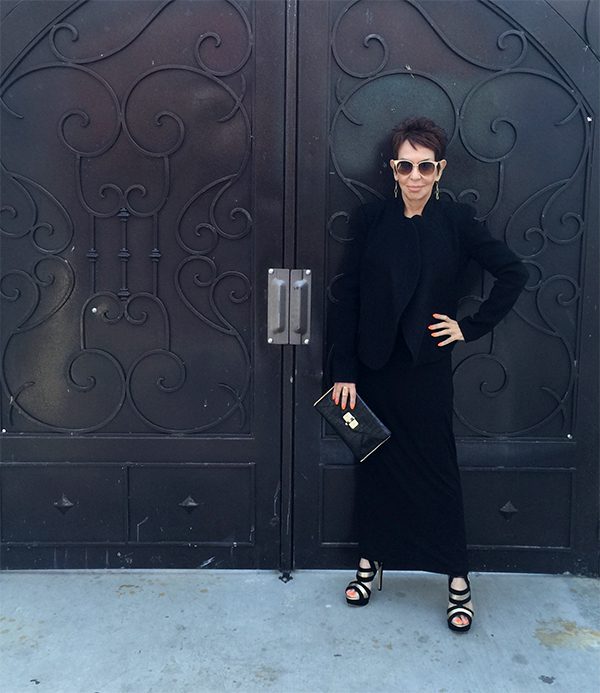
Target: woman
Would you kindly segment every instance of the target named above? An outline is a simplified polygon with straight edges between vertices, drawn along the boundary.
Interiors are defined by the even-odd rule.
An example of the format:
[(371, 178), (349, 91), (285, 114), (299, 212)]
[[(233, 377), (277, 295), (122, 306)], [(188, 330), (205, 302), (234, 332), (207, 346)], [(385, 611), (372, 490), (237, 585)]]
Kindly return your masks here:
[[(414, 118), (403, 121), (393, 132), (391, 167), (395, 181), (395, 197), (360, 206), (351, 219), (354, 239), (349, 247), (332, 318), (334, 346), (332, 362), (333, 400), (343, 408), (355, 406), (356, 389), (392, 432), (392, 438), (358, 467), (357, 519), (360, 559), (356, 579), (345, 588), (348, 605), (363, 606), (370, 600), (372, 583), (379, 573), (379, 590), (385, 561), (403, 570), (421, 570), (446, 574), (449, 578), (448, 627), (461, 633), (470, 629), (473, 617), (469, 580), (462, 496), (452, 424), (453, 396), (451, 352), (457, 341), (472, 341), (489, 332), (509, 312), (529, 277), (524, 265), (504, 242), (494, 239), (469, 205), (440, 199), (438, 183), (445, 168), (446, 133), (428, 118)], [(492, 291), (475, 314), (456, 321), (461, 276), (470, 257), (496, 277)]]

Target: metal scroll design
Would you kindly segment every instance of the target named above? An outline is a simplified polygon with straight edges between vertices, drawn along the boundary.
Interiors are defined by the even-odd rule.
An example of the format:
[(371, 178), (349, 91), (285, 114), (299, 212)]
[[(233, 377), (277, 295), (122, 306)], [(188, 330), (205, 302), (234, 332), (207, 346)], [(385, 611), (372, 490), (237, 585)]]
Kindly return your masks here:
[[(454, 349), (455, 413), (466, 434), (485, 436), (570, 435), (576, 374), (585, 225), (585, 198), (590, 172), (594, 122), (592, 109), (555, 63), (511, 18), (487, 3), (453, 3), (453, 12), (465, 13), (454, 23), (433, 6), (413, 0), (391, 3), (352, 0), (332, 19), (331, 40), (333, 93), (329, 137), (330, 158), (334, 175), (329, 177), (331, 208), (328, 224), (330, 266), (329, 301), (336, 302), (336, 285), (340, 277), (334, 258), (350, 240), (346, 233), (349, 212), (357, 203), (390, 196), (393, 182), (387, 167), (389, 132), (403, 117), (420, 114), (435, 118), (449, 133), (448, 166), (441, 190), (448, 198), (477, 206), (479, 216), (530, 268), (530, 280), (523, 295), (499, 329), (475, 343)], [(463, 314), (475, 312), (490, 287), (482, 274), (477, 290), (460, 301)], [(541, 338), (553, 364), (551, 371), (540, 366), (538, 357)], [(471, 46), (466, 37), (475, 24), (481, 40)], [(453, 161), (459, 161), (461, 170), (453, 169)], [(551, 150), (562, 159), (559, 167)], [(510, 408), (510, 416), (499, 415)]]
[[(3, 165), (4, 195), (1, 232), (4, 247), (28, 243), (27, 253), (16, 251), (0, 280), (0, 295), (5, 306), (2, 378), (9, 405), (6, 424), (17, 429), (25, 418), (38, 429), (59, 433), (118, 431), (122, 421), (138, 420), (144, 430), (182, 434), (247, 430), (247, 401), (250, 387), (251, 355), (238, 321), (250, 319), (249, 300), (252, 290), (248, 270), (232, 269), (227, 249), (251, 236), (252, 222), (245, 179), (251, 148), (251, 123), (247, 108), (245, 69), (251, 58), (254, 42), (252, 28), (244, 10), (235, 0), (223, 0), (230, 13), (226, 31), (188, 32), (193, 65), (171, 61), (134, 73), (125, 89), (118, 89), (103, 69), (108, 59), (127, 62), (129, 52), (159, 20), (176, 29), (173, 0), (166, 0), (129, 30), (129, 34), (97, 54), (81, 45), (78, 22), (87, 3), (82, 3), (25, 49), (4, 76), (0, 101), (6, 120), (18, 126), (37, 116), (24, 106), (29, 88), (42, 74), (60, 76), (64, 85), (80, 85), (82, 96), (61, 111), (56, 103), (54, 127), (61, 155), (70, 157), (75, 197), (71, 206), (61, 200), (53, 183)], [(214, 141), (229, 141), (227, 155), (218, 158), (217, 143), (206, 141), (207, 161), (218, 160), (211, 181), (200, 157), (201, 185), (192, 179), (174, 186), (178, 163), (197, 138), (198, 121)], [(200, 340), (218, 352), (206, 370), (190, 363), (189, 349)], [(197, 322), (190, 346), (175, 329), (170, 315), (183, 310)], [(37, 51), (51, 53), (54, 59), (30, 66)], [(42, 340), (58, 341), (61, 348), (44, 352)], [(36, 348), (45, 354), (41, 362), (30, 353)], [(20, 359), (27, 367), (9, 367)], [(105, 21), (119, 21), (118, 13)], [(43, 393), (52, 392), (52, 404)], [(116, 272), (106, 271), (111, 261)]]

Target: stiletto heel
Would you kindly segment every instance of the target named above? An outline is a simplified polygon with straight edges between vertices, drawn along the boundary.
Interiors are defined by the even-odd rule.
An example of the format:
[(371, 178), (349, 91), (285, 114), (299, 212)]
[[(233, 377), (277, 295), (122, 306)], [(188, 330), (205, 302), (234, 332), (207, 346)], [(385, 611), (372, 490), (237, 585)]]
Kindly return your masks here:
[[(471, 628), (474, 612), (471, 608), (464, 606), (471, 600), (470, 585), (469, 580), (467, 576), (463, 577), (466, 583), (466, 588), (461, 590), (452, 588), (451, 584), (454, 577), (449, 576), (448, 580), (449, 592), (449, 600), (452, 605), (447, 610), (447, 622), (450, 629), (456, 632), (466, 632)], [(462, 626), (456, 625), (451, 620), (457, 616), (462, 616), (467, 619), (468, 623)]]
[(371, 596), (371, 589), (366, 583), (371, 584), (378, 575), (378, 591), (382, 591), (383, 577), (383, 568), (381, 562), (368, 560), (369, 568), (361, 568), (360, 563), (356, 575), (356, 579), (350, 582), (345, 589), (346, 593), (350, 590), (354, 590), (359, 595), (358, 598), (352, 599), (346, 594), (346, 600), (348, 605), (353, 606), (364, 606), (368, 604)]

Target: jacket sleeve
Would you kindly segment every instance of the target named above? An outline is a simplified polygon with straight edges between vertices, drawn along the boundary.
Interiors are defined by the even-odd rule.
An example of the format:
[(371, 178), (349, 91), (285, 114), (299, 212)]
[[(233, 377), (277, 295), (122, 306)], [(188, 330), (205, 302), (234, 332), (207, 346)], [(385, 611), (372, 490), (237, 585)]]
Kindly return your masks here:
[(459, 326), (466, 342), (475, 340), (491, 331), (510, 310), (528, 281), (528, 272), (524, 264), (504, 242), (493, 237), (484, 222), (477, 221), (474, 208), (462, 203), (459, 220), (461, 237), (468, 257), (473, 259), (484, 269), (488, 271), (496, 278), (487, 299), (483, 301), (476, 313), (459, 321)]
[(359, 205), (350, 216), (350, 239), (346, 243), (339, 268), (329, 292), (329, 306), (328, 315), (330, 342), (332, 349), (330, 372), (332, 382), (356, 382), (358, 375), (357, 336), (358, 331), (360, 296), (360, 262), (365, 242), (368, 224), (364, 205)]

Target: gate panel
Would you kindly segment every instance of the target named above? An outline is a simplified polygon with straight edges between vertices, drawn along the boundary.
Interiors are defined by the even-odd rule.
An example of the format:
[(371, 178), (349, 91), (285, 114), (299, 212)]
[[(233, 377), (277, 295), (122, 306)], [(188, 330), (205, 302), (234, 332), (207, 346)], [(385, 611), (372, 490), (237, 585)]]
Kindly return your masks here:
[[(455, 427), (465, 482), (468, 531), (475, 568), (596, 572), (597, 492), (597, 344), (587, 337), (596, 334), (598, 212), (597, 161), (593, 160), (598, 98), (598, 59), (571, 25), (544, 2), (333, 1), (300, 5), (299, 206), (300, 266), (317, 268), (326, 278), (318, 319), (325, 319), (327, 303), (335, 300), (343, 246), (352, 242), (347, 229), (348, 214), (358, 203), (391, 195), (389, 132), (404, 117), (420, 114), (432, 117), (449, 132), (448, 165), (441, 184), (442, 195), (477, 206), (479, 217), (528, 264), (531, 280), (515, 307), (494, 333), (471, 344), (459, 344), (453, 351), (456, 396)], [(298, 417), (296, 473), (297, 566), (355, 564), (351, 507), (354, 500), (354, 465), (345, 447), (316, 417)], [(312, 351), (298, 352), (299, 411), (307, 411), (327, 383), (327, 356), (314, 344)], [(474, 312), (491, 285), (491, 278), (472, 266), (465, 282), (459, 317)], [(561, 44), (577, 44), (580, 58), (560, 48)], [(316, 374), (325, 363), (324, 383)]]
[(126, 477), (124, 468), (114, 465), (50, 464), (43, 467), (13, 464), (3, 470), (2, 498), (3, 518), (3, 540), (13, 543), (36, 542), (52, 543), (87, 542), (123, 542), (126, 538)]
[[(283, 3), (215, 0), (57, 3), (54, 20), (37, 15), (39, 2), (21, 2), (4, 18), (3, 29), (11, 38), (2, 85), (2, 270), (3, 464), (7, 494), (25, 487), (31, 503), (64, 524), (74, 512), (62, 513), (51, 504), (64, 493), (85, 515), (87, 481), (113, 463), (127, 489), (117, 511), (110, 491), (99, 484), (94, 502), (128, 518), (123, 537), (58, 529), (56, 535), (12, 535), (13, 503), (4, 501), (4, 566), (42, 565), (195, 566), (276, 567), (279, 551), (280, 429), (269, 424), (280, 416), (280, 351), (267, 347), (264, 335), (267, 267), (280, 265), (282, 251), (283, 85), (285, 7)], [(44, 495), (44, 479), (50, 476), (67, 486)], [(66, 466), (56, 477), (54, 463), (78, 462), (77, 473)], [(20, 29), (23, 33), (20, 53), (13, 52)], [(40, 548), (24, 552), (24, 540)]]

